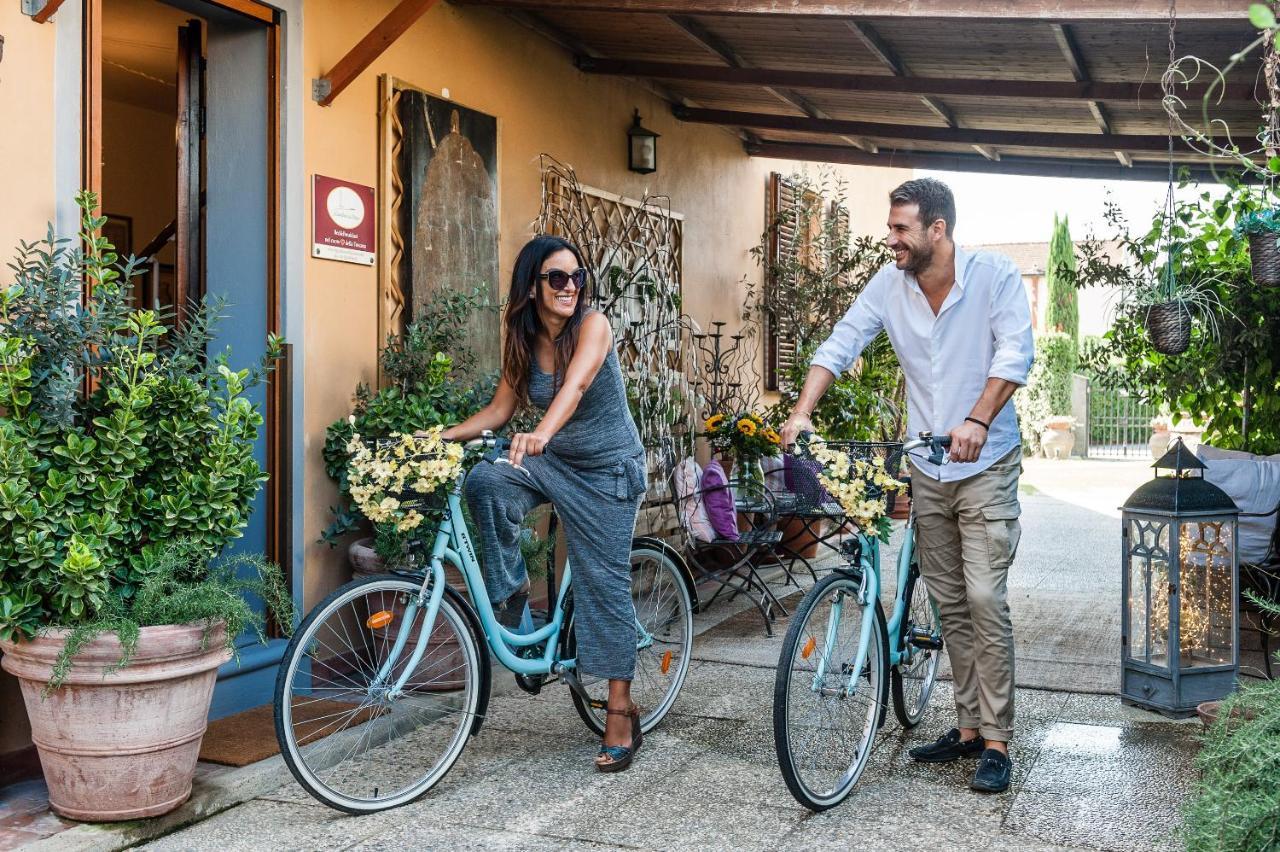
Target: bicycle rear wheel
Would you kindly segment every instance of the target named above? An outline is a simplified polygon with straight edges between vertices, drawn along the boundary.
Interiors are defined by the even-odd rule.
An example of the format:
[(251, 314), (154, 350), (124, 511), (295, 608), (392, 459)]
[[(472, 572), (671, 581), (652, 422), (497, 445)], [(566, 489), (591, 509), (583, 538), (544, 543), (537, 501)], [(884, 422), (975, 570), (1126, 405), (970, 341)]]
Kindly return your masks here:
[[(795, 613), (783, 645), (776, 677), (773, 713), (775, 744), (782, 776), (795, 799), (810, 810), (826, 810), (844, 800), (858, 780), (871, 753), (887, 693), (887, 636), (884, 616), (878, 600), (870, 608), (859, 603), (860, 577), (837, 571), (823, 579), (805, 596)], [(872, 618), (862, 670), (851, 672), (862, 640), (864, 619)], [(851, 696), (844, 690), (851, 674), (854, 678)]]
[(903, 623), (899, 646), (908, 657), (892, 669), (891, 676), (892, 694), (895, 714), (904, 728), (911, 728), (919, 724), (927, 711), (932, 690), (935, 684), (942, 657), (942, 636), (940, 612), (929, 594), (924, 579), (919, 574), (918, 565), (911, 565), (905, 591), (907, 610)]
[[(656, 545), (638, 544), (631, 551), (631, 591), (636, 614), (638, 647), (635, 673), (631, 689), (632, 699), (641, 710), (641, 729), (646, 733), (660, 723), (675, 702), (688, 670), (692, 652), (693, 630), (693, 605), (682, 571), (669, 555)], [(605, 727), (605, 710), (591, 707), (575, 692), (571, 692), (575, 708), (589, 729), (602, 737)], [(582, 684), (592, 699), (605, 701), (608, 693), (607, 679), (593, 679)]]
[[(460, 607), (465, 605), (446, 589), (424, 654), (398, 697), (388, 691), (408, 664), (424, 626), (425, 606), (407, 610), (409, 602), (418, 595), (421, 583), (390, 575), (355, 580), (334, 591), (304, 619), (288, 646), (277, 677), (274, 710), (277, 737), (286, 763), (300, 785), (321, 803), (351, 814), (369, 813), (403, 805), (423, 794), (448, 772), (462, 752), (472, 732), (483, 682), (477, 639)], [(386, 677), (376, 677), (389, 658), (398, 634), (408, 631), (408, 641)]]

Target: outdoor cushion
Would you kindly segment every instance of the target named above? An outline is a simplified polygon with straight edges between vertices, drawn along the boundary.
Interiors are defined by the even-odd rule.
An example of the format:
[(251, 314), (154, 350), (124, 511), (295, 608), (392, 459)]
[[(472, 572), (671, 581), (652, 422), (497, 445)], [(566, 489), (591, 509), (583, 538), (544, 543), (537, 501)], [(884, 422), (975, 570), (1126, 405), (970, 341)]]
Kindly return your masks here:
[[(1242, 513), (1263, 515), (1275, 509), (1280, 502), (1280, 463), (1248, 459), (1205, 459), (1205, 479), (1223, 490), (1235, 503)], [(1268, 551), (1277, 516), (1272, 514), (1261, 517), (1243, 517), (1239, 519), (1237, 549), (1241, 563), (1258, 562), (1264, 559)]]
[(733, 493), (723, 469), (718, 460), (712, 459), (704, 470), (702, 480), (703, 502), (712, 527), (721, 539), (732, 541), (738, 541), (737, 518)]
[(1244, 459), (1280, 463), (1280, 453), (1267, 456), (1261, 456), (1244, 451), (1223, 449), (1204, 444), (1200, 444), (1197, 449), (1197, 454), (1201, 460)]
[(777, 456), (766, 456), (761, 459), (761, 466), (765, 476), (765, 486), (772, 493), (776, 495), (787, 491), (785, 476), (786, 459), (790, 458), (789, 454), (781, 454)]
[(702, 486), (703, 472), (693, 457), (689, 457), (680, 462), (675, 471), (675, 485), (677, 492), (681, 525), (697, 540), (710, 542), (715, 538), (715, 531), (711, 524), (706, 508), (699, 495)]

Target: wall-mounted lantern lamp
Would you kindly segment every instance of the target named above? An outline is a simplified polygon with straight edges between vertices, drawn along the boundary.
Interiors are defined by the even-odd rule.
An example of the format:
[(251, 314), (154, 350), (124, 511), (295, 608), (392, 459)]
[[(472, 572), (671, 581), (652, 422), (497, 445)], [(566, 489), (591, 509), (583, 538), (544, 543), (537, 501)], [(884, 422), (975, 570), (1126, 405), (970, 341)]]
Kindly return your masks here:
[(634, 111), (633, 124), (628, 130), (628, 165), (630, 170), (642, 174), (647, 174), (656, 171), (657, 162), (656, 143), (659, 134), (642, 127), (638, 108)]

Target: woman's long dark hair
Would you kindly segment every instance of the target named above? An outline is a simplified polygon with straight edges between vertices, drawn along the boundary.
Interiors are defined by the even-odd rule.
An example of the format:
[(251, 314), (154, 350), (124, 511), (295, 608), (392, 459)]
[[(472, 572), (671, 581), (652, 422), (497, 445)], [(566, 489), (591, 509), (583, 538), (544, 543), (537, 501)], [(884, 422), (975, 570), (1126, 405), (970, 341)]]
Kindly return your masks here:
[[(543, 326), (536, 310), (542, 265), (549, 256), (563, 250), (571, 251), (579, 266), (585, 268), (582, 253), (576, 245), (560, 237), (540, 235), (527, 242), (517, 256), (512, 273), (511, 284), (504, 316), (503, 377), (515, 391), (520, 405), (527, 405), (529, 374), (534, 357), (535, 336)], [(554, 385), (557, 389), (576, 348), (583, 319), (588, 309), (587, 300), (589, 283), (580, 290), (574, 312), (555, 341)]]

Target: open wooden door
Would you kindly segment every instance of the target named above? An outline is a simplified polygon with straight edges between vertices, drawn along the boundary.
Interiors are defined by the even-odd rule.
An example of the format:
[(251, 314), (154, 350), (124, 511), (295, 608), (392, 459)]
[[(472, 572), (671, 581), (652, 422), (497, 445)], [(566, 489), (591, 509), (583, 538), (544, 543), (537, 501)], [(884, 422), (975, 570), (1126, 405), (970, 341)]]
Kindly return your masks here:
[(205, 124), (205, 61), (203, 51), (203, 27), (200, 21), (192, 20), (178, 30), (177, 117), (176, 135), (177, 147), (177, 205), (176, 220), (177, 260), (174, 277), (173, 307), (176, 323), (183, 324), (192, 304), (204, 295), (204, 230), (203, 191)]

